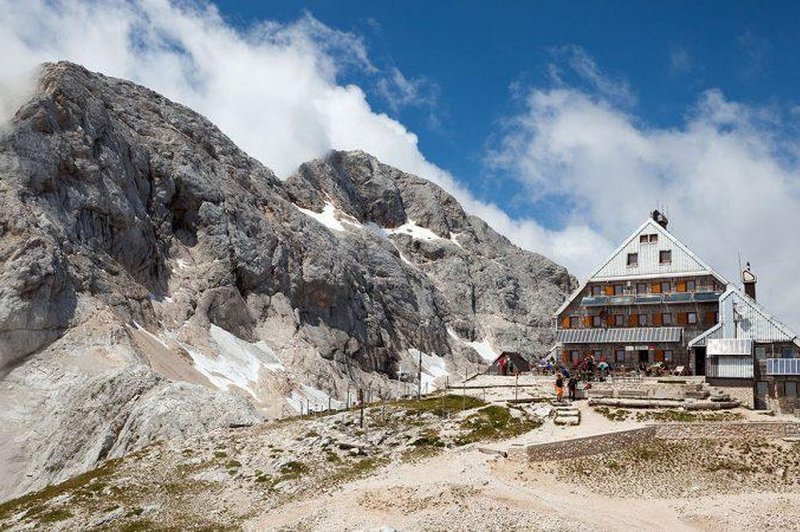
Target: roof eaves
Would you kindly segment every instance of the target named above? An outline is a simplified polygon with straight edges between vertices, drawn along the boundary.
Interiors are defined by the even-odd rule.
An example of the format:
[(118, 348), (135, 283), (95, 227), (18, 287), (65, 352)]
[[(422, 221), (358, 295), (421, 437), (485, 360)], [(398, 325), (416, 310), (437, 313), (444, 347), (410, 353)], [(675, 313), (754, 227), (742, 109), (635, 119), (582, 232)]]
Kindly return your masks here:
[(580, 283), (578, 287), (562, 304), (556, 311), (553, 315), (553, 317), (558, 317), (577, 297), (584, 289), (588, 282), (587, 280)]
[(690, 341), (687, 345), (687, 347), (692, 348), (700, 342), (714, 333), (721, 328), (722, 324), (718, 323), (713, 326)]

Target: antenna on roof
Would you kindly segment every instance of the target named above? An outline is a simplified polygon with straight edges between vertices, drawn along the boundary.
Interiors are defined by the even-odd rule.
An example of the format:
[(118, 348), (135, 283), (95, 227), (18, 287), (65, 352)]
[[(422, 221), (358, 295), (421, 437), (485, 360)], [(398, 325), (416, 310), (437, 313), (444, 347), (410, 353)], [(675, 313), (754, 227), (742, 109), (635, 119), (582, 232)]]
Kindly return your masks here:
[(742, 271), (741, 259), (740, 250), (737, 249), (738, 269), (740, 279), (741, 277), (741, 273), (743, 270)]

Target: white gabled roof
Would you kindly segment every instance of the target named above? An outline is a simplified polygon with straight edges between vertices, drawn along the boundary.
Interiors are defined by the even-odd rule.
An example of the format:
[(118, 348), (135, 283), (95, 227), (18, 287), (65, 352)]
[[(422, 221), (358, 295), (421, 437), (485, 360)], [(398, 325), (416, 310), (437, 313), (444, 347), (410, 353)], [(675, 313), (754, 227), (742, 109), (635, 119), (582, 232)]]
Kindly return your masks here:
[[(722, 330), (721, 338), (748, 338), (758, 342), (793, 342), (800, 346), (800, 340), (795, 333), (766, 310), (754, 300), (735, 287), (730, 285), (719, 299), (719, 309), (720, 323)], [(735, 303), (740, 319), (737, 327), (734, 331), (733, 309)]]
[[(555, 316), (559, 315), (583, 290), (589, 282), (654, 278), (713, 274), (724, 286), (728, 284), (727, 280), (698, 257), (684, 244), (650, 217), (645, 222), (624, 241), (579, 287), (556, 311)], [(671, 263), (661, 265), (658, 253), (663, 250), (671, 250)], [(658, 234), (658, 243), (640, 243), (640, 235)], [(638, 253), (638, 266), (627, 266), (628, 253)]]
[[(703, 274), (710, 274), (716, 276), (722, 283), (727, 284), (726, 280), (708, 265), (672, 234), (652, 219), (648, 218), (641, 226), (624, 241), (622, 245), (613, 252), (589, 277), (589, 281), (601, 281), (617, 279), (643, 278)], [(658, 239), (656, 243), (640, 244), (640, 235), (658, 234)], [(671, 250), (671, 262), (667, 264), (660, 264), (659, 259), (659, 253), (663, 250)], [(627, 266), (627, 257), (629, 253), (638, 253), (638, 266)]]

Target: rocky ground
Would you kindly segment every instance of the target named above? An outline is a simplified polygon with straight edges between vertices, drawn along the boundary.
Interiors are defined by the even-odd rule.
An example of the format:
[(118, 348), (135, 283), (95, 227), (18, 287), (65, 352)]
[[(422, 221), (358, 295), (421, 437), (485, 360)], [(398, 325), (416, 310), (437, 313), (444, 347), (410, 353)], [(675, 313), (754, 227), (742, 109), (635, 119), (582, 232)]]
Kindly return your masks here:
[[(501, 450), (518, 441), (549, 441), (662, 421), (652, 417), (636, 421), (634, 411), (611, 416), (579, 403), (585, 423), (577, 427), (555, 427), (550, 410), (540, 403), (522, 405), (488, 404), (472, 396), (451, 395), (412, 400), (383, 402), (365, 407), (363, 428), (360, 409), (323, 414), (216, 431), (188, 439), (159, 442), (66, 482), (0, 506), (0, 528), (73, 530), (78, 529), (148, 530), (152, 529), (351, 530), (405, 529), (410, 530), (627, 530), (634, 528), (653, 530), (723, 530), (755, 528), (766, 519), (779, 528), (791, 529), (800, 517), (800, 444), (781, 440), (763, 440), (654, 442), (600, 455), (548, 463), (519, 464), (485, 450)], [(748, 411), (724, 412), (725, 419), (757, 419)], [(709, 414), (684, 412), (684, 421), (703, 421)]]

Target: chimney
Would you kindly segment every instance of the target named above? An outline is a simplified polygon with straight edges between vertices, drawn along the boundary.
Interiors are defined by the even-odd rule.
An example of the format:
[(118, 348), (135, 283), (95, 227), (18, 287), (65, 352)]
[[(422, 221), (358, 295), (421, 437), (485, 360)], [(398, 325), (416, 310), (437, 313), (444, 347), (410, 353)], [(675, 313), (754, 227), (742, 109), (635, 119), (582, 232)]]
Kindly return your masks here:
[(754, 300), (756, 300), (756, 285), (757, 279), (756, 275), (751, 272), (751, 267), (749, 261), (745, 268), (742, 272), (742, 280), (744, 287), (745, 294)]
[(668, 221), (667, 217), (658, 210), (654, 210), (651, 214), (653, 220), (657, 222), (661, 226), (665, 229), (667, 229)]

